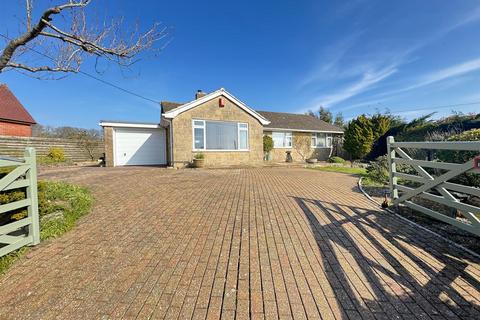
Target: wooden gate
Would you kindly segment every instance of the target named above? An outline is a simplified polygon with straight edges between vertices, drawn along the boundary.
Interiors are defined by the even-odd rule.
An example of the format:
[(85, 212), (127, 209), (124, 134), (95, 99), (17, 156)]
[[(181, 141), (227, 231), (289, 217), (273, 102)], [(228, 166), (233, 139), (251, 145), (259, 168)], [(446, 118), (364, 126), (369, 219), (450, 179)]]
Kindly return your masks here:
[[(480, 155), (480, 142), (395, 142), (394, 138), (390, 136), (387, 141), (391, 196), (393, 205), (403, 204), (412, 209), (480, 236), (480, 207), (459, 201), (460, 195), (466, 195), (480, 197), (480, 188), (449, 182), (452, 179), (467, 172), (471, 173), (476, 168), (478, 159), (474, 158), (464, 163), (451, 163), (435, 161), (415, 160), (404, 149), (450, 150), (459, 151), (470, 151)], [(419, 197), (452, 208), (455, 212), (459, 211), (465, 219), (458, 219), (454, 216), (447, 215), (413, 202), (413, 197)], [(397, 172), (397, 164), (406, 164), (415, 170), (415, 174)], [(409, 187), (399, 184), (399, 179), (416, 183), (416, 187)], [(432, 168), (437, 169), (439, 173), (435, 175), (428, 172), (425, 168)]]
[(27, 208), (28, 215), (25, 218), (0, 226), (0, 257), (24, 246), (29, 245), (37, 245), (40, 241), (39, 219), (38, 210), (37, 187), (37, 179), (36, 158), (35, 149), (31, 148), (26, 148), (24, 157), (23, 159), (7, 158), (0, 158), (0, 169), (7, 169), (8, 173), (0, 179), (0, 192), (15, 190), (25, 190), (25, 199), (20, 200), (0, 205), (0, 215), (15, 210), (23, 208)]

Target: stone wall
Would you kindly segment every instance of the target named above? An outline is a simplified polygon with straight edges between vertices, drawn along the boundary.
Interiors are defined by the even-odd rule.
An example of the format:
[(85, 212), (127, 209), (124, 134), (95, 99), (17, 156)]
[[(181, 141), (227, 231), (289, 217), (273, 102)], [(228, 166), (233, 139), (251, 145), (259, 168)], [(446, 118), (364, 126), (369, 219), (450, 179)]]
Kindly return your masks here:
[(210, 100), (199, 106), (178, 115), (172, 120), (173, 138), (173, 167), (184, 167), (189, 165), (192, 161), (194, 155), (193, 146), (192, 119), (205, 120), (214, 120), (231, 121), (248, 123), (249, 129), (249, 151), (201, 151), (205, 156), (205, 166), (253, 165), (260, 164), (263, 160), (263, 127), (259, 121), (233, 103), (224, 96), (225, 103), (225, 107), (219, 107), (218, 98)]
[(105, 165), (108, 167), (112, 167), (114, 164), (113, 143), (113, 128), (111, 127), (104, 127), (103, 130), (104, 139), (105, 147)]

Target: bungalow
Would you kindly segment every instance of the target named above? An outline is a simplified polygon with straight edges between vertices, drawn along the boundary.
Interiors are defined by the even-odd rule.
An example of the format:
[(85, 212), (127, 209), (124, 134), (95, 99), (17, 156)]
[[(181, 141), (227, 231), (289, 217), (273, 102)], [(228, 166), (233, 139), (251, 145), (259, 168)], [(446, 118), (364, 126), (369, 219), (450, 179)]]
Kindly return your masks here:
[(106, 166), (136, 165), (169, 165), (178, 168), (188, 166), (196, 153), (205, 154), (205, 162), (207, 166), (252, 165), (263, 163), (263, 136), (268, 135), (273, 138), (274, 148), (271, 153), (273, 161), (286, 161), (286, 151), (290, 151), (294, 161), (314, 157), (320, 160), (325, 160), (331, 155), (333, 137), (343, 135), (342, 129), (311, 116), (295, 114), (260, 111), (254, 110), (222, 88), (209, 94), (199, 91), (195, 95), (195, 99), (189, 103), (161, 102), (161, 118), (159, 123), (149, 123), (106, 121), (100, 121), (104, 133)]

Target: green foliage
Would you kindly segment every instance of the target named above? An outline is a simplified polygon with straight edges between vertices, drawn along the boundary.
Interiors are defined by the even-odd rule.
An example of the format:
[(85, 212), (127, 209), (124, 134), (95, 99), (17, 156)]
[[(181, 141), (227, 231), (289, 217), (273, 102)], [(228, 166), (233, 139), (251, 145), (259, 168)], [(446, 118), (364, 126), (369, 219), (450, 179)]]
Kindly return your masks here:
[(194, 155), (194, 159), (199, 160), (201, 160), (205, 158), (205, 157), (204, 153), (197, 153)]
[(310, 168), (319, 171), (336, 172), (350, 174), (364, 176), (366, 175), (366, 169), (364, 168), (355, 167), (335, 166), (327, 166), (323, 167), (318, 167)]
[(367, 168), (367, 177), (371, 180), (378, 183), (383, 184), (387, 184), (389, 181), (389, 177), (388, 160), (386, 156), (384, 156), (376, 159), (376, 161), (372, 161)]
[(274, 143), (272, 137), (267, 135), (264, 135), (263, 138), (263, 149), (265, 153), (269, 153), (273, 148), (274, 147)]
[(344, 144), (344, 148), (349, 152), (353, 159), (360, 159), (366, 156), (371, 150), (375, 141), (386, 133), (394, 122), (398, 120), (397, 118), (389, 114), (382, 114), (378, 113), (372, 116), (362, 115), (349, 122), (344, 134), (345, 139)]
[(64, 149), (60, 147), (50, 147), (47, 156), (49, 158), (53, 161), (56, 162), (63, 162), (66, 160), (65, 155)]
[[(93, 202), (93, 197), (88, 189), (82, 186), (73, 185), (62, 182), (43, 182), (39, 184), (39, 194), (43, 193), (42, 197), (39, 196), (39, 212), (41, 219), (41, 239), (47, 239), (54, 238), (70, 230), (74, 227), (77, 220), (82, 216), (90, 212)], [(60, 218), (57, 215), (55, 219), (48, 219), (48, 214), (59, 213)], [(40, 204), (41, 200), (44, 204)]]
[(362, 115), (349, 122), (346, 129), (344, 133), (344, 149), (349, 152), (353, 159), (357, 159), (362, 158), (370, 151), (374, 140), (374, 136), (370, 119), (366, 115)]
[(328, 162), (333, 163), (340, 163), (342, 164), (346, 162), (343, 158), (337, 156), (333, 156), (328, 159)]
[[(480, 128), (480, 114), (469, 114), (453, 113), (452, 115), (436, 120), (430, 119), (435, 113), (431, 113), (424, 116), (414, 119), (408, 123), (401, 125), (392, 133), (397, 141), (416, 141), (443, 140), (453, 134), (457, 134), (466, 131)], [(434, 139), (436, 135), (439, 139)]]
[(319, 119), (324, 121), (328, 123), (332, 123), (333, 121), (333, 117), (332, 112), (322, 106), (321, 106), (319, 110)]
[[(462, 151), (446, 150), (438, 153), (437, 156), (441, 161), (455, 163), (464, 163), (472, 159), (480, 153), (473, 151)], [(480, 141), (480, 129), (472, 129), (449, 137), (448, 141)], [(480, 174), (476, 173), (466, 173), (456, 177), (453, 181), (462, 184), (470, 186), (480, 187)]]
[(333, 124), (339, 127), (344, 127), (345, 124), (343, 114), (341, 112), (336, 114), (335, 119)]
[(390, 129), (392, 118), (392, 116), (387, 114), (383, 115), (379, 113), (372, 115), (371, 120), (370, 119), (372, 131), (374, 136), (374, 140), (376, 140), (383, 135)]
[[(88, 213), (91, 209), (93, 202), (93, 197), (87, 188), (69, 184), (63, 182), (41, 181), (38, 184), (38, 194), (40, 222), (40, 231), (42, 240), (54, 238), (73, 228), (78, 218)], [(0, 258), (0, 274), (4, 273), (13, 262), (29, 249), (24, 247)], [(23, 199), (25, 195), (23, 191), (15, 191), (15, 195), (10, 196), (9, 201), (15, 201), (12, 199)], [(15, 221), (15, 216), (10, 218)]]

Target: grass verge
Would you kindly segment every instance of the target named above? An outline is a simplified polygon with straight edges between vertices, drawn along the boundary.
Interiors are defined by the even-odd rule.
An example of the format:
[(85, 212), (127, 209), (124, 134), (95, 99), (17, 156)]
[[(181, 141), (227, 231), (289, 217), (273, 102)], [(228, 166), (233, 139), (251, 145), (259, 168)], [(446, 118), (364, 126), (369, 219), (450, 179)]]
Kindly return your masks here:
[[(59, 236), (72, 229), (80, 217), (90, 212), (93, 202), (93, 197), (87, 188), (62, 182), (48, 181), (40, 181), (38, 184), (38, 192), (41, 240), (51, 239)], [(4, 273), (18, 258), (28, 251), (28, 247), (24, 247), (0, 258), (0, 275)]]
[(321, 171), (334, 172), (335, 172), (354, 175), (361, 177), (363, 177), (362, 184), (366, 186), (382, 187), (384, 185), (381, 183), (377, 182), (373, 180), (369, 177), (366, 169), (364, 168), (355, 167), (335, 166), (325, 166), (323, 167), (314, 167), (310, 169)]

